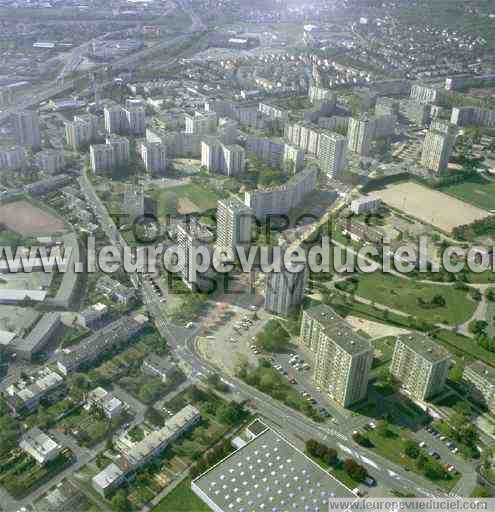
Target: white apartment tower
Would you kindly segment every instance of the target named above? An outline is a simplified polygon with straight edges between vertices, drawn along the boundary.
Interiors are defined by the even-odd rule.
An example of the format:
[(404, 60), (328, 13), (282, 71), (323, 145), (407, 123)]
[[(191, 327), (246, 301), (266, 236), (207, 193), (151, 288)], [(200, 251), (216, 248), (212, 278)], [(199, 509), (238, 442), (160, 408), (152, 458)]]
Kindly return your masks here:
[(342, 175), (347, 164), (347, 138), (337, 133), (320, 134), (319, 157), (320, 165), (323, 173), (332, 178), (336, 178)]
[(253, 213), (250, 208), (246, 207), (239, 199), (235, 198), (219, 200), (217, 208), (217, 246), (234, 248), (241, 245), (249, 244), (251, 240), (251, 233), (253, 218)]
[(441, 173), (446, 171), (455, 144), (457, 133), (456, 128), (448, 123), (437, 122), (433, 122), (426, 135), (422, 148), (421, 165), (430, 170), (436, 173)]
[(373, 349), (368, 341), (356, 333), (333, 309), (326, 305), (320, 305), (304, 311), (303, 316), (300, 335), (302, 344), (308, 348), (314, 355), (314, 381), (332, 399), (344, 407), (348, 407), (366, 398), (369, 375), (373, 359)]
[(352, 152), (365, 157), (369, 155), (372, 142), (375, 130), (374, 123), (371, 119), (366, 117), (359, 119), (351, 118), (349, 122), (348, 137), (348, 149)]
[(141, 157), (144, 163), (147, 172), (154, 173), (162, 173), (166, 171), (167, 167), (167, 158), (166, 145), (160, 142), (146, 142), (141, 145)]
[(414, 399), (425, 401), (440, 393), (444, 388), (450, 366), (451, 354), (433, 340), (425, 335), (417, 333), (409, 333), (397, 336), (396, 343), (391, 365), (391, 373), (401, 384), (403, 390)]

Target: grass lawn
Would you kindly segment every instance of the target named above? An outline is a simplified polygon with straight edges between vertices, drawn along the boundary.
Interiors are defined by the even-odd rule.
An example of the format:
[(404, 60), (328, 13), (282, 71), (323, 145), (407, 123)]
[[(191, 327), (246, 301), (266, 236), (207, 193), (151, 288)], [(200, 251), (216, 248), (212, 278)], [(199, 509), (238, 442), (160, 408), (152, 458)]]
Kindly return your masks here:
[(480, 360), (491, 366), (495, 367), (495, 353), (489, 351), (481, 347), (472, 339), (447, 330), (440, 330), (435, 333), (435, 340), (443, 345), (452, 353), (468, 362), (474, 360)]
[(206, 505), (195, 495), (191, 489), (191, 480), (187, 477), (155, 507), (151, 512), (210, 512), (210, 508)]
[[(391, 275), (386, 275), (376, 272), (372, 274), (360, 275), (356, 291), (356, 295), (386, 306), (393, 308), (431, 323), (443, 323), (451, 325), (460, 325), (472, 317), (477, 305), (467, 297), (466, 292), (449, 287), (418, 283), (411, 279), (404, 279)], [(422, 299), (426, 303), (430, 302), (435, 295), (442, 295), (447, 304), (442, 307), (433, 307), (429, 304), (421, 305), (418, 300)]]
[(157, 213), (159, 218), (163, 218), (167, 215), (185, 211), (191, 212), (200, 212), (215, 208), (220, 195), (210, 188), (204, 187), (194, 184), (188, 184), (170, 188), (157, 190), (151, 196), (157, 201)]
[(488, 181), (478, 176), (474, 176), (463, 182), (458, 184), (453, 184), (442, 188), (441, 191), (452, 195), (473, 205), (490, 211), (495, 210), (495, 204), (493, 198), (495, 195), (495, 182)]

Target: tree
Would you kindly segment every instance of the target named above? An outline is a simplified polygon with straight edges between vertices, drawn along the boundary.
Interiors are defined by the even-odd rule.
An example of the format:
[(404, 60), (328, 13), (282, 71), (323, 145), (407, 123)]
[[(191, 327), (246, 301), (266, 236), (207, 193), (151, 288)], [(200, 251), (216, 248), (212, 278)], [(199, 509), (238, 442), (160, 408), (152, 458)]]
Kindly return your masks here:
[(280, 323), (278, 320), (270, 320), (265, 326), (264, 330), (258, 334), (256, 341), (258, 348), (266, 352), (279, 353), (286, 352), (287, 350), (290, 339), (290, 335)]
[(327, 448), (327, 450), (325, 454), (323, 459), (325, 463), (331, 466), (335, 466), (339, 463), (338, 454), (336, 450), (332, 448)]
[(111, 501), (112, 506), (118, 511), (121, 512), (125, 512), (129, 510), (130, 510), (130, 504), (126, 495), (124, 491), (122, 490), (118, 490), (113, 497)]
[(415, 442), (411, 440), (407, 440), (404, 447), (404, 453), (409, 457), (413, 459), (415, 459), (419, 456), (420, 452), (420, 450), (419, 445)]
[(368, 475), (367, 470), (362, 466), (352, 459), (346, 459), (343, 464), (344, 469), (347, 474), (353, 479), (358, 482), (363, 482)]
[(218, 409), (216, 415), (217, 418), (220, 422), (232, 425), (239, 423), (244, 417), (245, 411), (242, 405), (233, 401), (227, 404), (222, 404)]
[(485, 295), (486, 299), (491, 302), (495, 302), (495, 288), (490, 288), (486, 290)]
[(441, 464), (435, 461), (428, 461), (424, 467), (424, 473), (426, 477), (432, 480), (437, 480), (441, 479), (445, 477), (445, 471)]
[(488, 326), (488, 322), (481, 320), (472, 320), (474, 321), (470, 322), (468, 328), (471, 333), (477, 336), (479, 336), (484, 335)]

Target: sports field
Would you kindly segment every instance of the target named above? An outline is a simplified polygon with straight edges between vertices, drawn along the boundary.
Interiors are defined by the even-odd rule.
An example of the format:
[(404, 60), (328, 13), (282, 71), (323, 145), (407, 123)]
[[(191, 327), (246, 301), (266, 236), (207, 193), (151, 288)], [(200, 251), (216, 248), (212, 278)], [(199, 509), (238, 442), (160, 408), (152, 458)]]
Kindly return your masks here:
[(413, 182), (404, 182), (390, 185), (383, 189), (372, 192), (370, 196), (381, 198), (386, 204), (441, 230), (450, 233), (455, 227), (472, 223), (477, 220), (485, 218), (490, 215), (487, 211), (438, 191)]
[(157, 203), (157, 207), (158, 217), (163, 217), (167, 215), (176, 213), (183, 214), (202, 212), (216, 207), (217, 201), (220, 197), (214, 190), (194, 184), (188, 184), (154, 191), (153, 196)]
[(40, 236), (57, 234), (65, 231), (65, 226), (62, 220), (45, 210), (34, 205), (27, 201), (23, 200), (5, 204), (0, 207), (0, 224), (4, 224), (9, 229), (24, 236)]

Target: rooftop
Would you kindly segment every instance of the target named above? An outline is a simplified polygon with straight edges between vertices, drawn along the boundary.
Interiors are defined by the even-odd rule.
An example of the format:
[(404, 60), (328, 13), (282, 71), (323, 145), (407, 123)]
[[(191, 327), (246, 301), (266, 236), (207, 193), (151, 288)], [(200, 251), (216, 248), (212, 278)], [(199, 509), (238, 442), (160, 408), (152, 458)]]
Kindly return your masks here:
[(305, 509), (317, 512), (328, 511), (328, 499), (333, 497), (354, 498), (355, 494), (297, 449), (272, 429), (268, 428), (259, 435), (193, 481), (192, 488), (207, 496), (219, 510), (228, 510), (234, 512), (241, 512), (249, 510), (259, 510), (282, 511), (291, 508)]
[(410, 333), (397, 336), (397, 341), (402, 343), (425, 359), (431, 362), (438, 362), (450, 358), (450, 354), (449, 352), (426, 335), (418, 333)]
[(346, 322), (329, 306), (322, 304), (304, 311), (305, 313), (321, 324), (326, 335), (347, 353), (352, 354), (357, 354), (364, 351), (373, 350), (368, 340), (364, 338), (354, 331), (352, 327)]
[(495, 385), (495, 368), (491, 367), (480, 361), (476, 361), (466, 367), (465, 371), (468, 371), (477, 375), (487, 380), (491, 384)]

